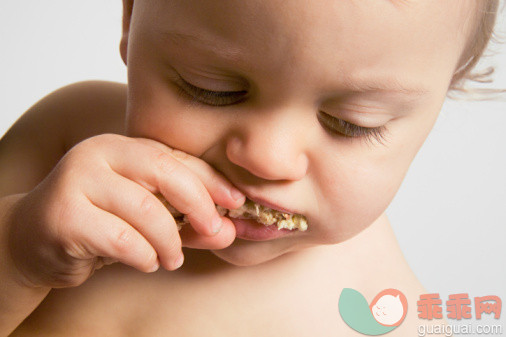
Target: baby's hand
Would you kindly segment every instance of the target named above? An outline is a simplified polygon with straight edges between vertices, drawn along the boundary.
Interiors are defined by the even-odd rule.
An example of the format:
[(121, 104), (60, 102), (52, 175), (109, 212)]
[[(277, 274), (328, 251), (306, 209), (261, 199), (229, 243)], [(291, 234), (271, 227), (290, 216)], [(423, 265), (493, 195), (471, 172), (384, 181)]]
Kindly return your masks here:
[(95, 270), (106, 264), (118, 261), (145, 272), (155, 271), (160, 265), (169, 270), (177, 269), (182, 263), (182, 242), (173, 217), (153, 193), (160, 193), (180, 212), (187, 215), (191, 225), (184, 229), (184, 245), (195, 248), (216, 249), (224, 248), (232, 243), (235, 237), (235, 228), (230, 220), (219, 216), (214, 203), (230, 209), (241, 206), (245, 198), (225, 178), (204, 161), (151, 140), (125, 137), (117, 135), (102, 135), (85, 140), (70, 150), (42, 182), (16, 204), (12, 217), (9, 241), (11, 254), (16, 266), (30, 284), (37, 286), (61, 287), (76, 286), (85, 281)]

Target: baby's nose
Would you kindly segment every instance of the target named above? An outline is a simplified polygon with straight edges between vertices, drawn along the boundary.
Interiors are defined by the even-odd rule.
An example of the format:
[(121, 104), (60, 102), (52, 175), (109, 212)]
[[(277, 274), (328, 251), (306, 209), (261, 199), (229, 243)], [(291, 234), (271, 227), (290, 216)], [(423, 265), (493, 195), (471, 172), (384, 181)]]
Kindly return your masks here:
[(303, 132), (301, 128), (294, 127), (294, 121), (288, 125), (272, 118), (268, 120), (256, 120), (251, 123), (241, 123), (241, 132), (235, 134), (228, 139), (226, 149), (228, 159), (233, 163), (245, 169), (254, 175), (267, 180), (300, 180), (306, 175), (308, 166), (308, 158), (306, 152), (307, 146)]

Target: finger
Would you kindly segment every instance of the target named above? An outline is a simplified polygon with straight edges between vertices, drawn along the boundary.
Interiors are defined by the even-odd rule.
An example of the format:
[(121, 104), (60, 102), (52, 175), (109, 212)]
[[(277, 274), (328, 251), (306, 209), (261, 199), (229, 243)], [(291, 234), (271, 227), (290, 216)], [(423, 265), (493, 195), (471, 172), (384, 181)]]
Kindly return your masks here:
[(121, 218), (128, 223), (140, 233), (153, 247), (157, 253), (160, 262), (163, 267), (169, 270), (177, 269), (183, 254), (181, 248), (181, 239), (179, 235), (175, 221), (165, 206), (150, 192), (138, 184), (112, 172), (107, 174), (102, 184), (90, 184), (85, 192), (88, 198), (98, 207)]
[(155, 250), (143, 236), (127, 223), (114, 215), (103, 210), (93, 205), (91, 210), (83, 219), (83, 223), (79, 226), (74, 226), (70, 235), (76, 243), (67, 248), (70, 254), (77, 258), (89, 258), (98, 256), (105, 257), (116, 260), (144, 272), (151, 272), (158, 269), (159, 264)]
[(196, 175), (180, 162), (168, 154), (154, 147), (143, 144), (134, 139), (124, 137), (119, 139), (112, 139), (113, 144), (109, 145), (106, 151), (106, 159), (112, 170), (121, 175), (140, 184), (152, 192), (160, 192), (170, 204), (182, 213), (187, 215), (191, 224), (199, 234), (213, 236), (218, 232), (222, 224), (222, 218), (218, 213), (214, 203), (204, 185)]
[(232, 244), (235, 239), (236, 233), (235, 227), (230, 219), (225, 218), (223, 227), (221, 231), (216, 235), (212, 237), (204, 236), (200, 235), (194, 231), (192, 227), (188, 226), (183, 226), (180, 233), (184, 247), (202, 249), (222, 249), (227, 247)]
[(96, 257), (94, 270), (98, 270), (107, 265), (111, 265), (111, 264), (119, 262), (118, 260), (108, 257), (104, 257), (98, 256), (100, 257)]
[(245, 201), (245, 195), (232, 185), (232, 183), (228, 180), (218, 171), (202, 159), (191, 155), (179, 150), (171, 148), (163, 144), (153, 140), (141, 138), (135, 138), (140, 142), (150, 146), (153, 146), (172, 156), (187, 167), (199, 177), (210, 194), (214, 202), (219, 205), (226, 208), (231, 209), (239, 208)]

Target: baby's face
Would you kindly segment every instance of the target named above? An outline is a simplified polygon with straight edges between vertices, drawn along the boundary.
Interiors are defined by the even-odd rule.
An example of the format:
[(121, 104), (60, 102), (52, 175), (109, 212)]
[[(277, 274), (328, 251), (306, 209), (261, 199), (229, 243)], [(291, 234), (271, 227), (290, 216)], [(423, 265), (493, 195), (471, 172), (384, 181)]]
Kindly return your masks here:
[(397, 297), (390, 295), (384, 295), (375, 303), (371, 307), (371, 311), (375, 320), (383, 325), (390, 326), (395, 325), (400, 321), (404, 314), (404, 308), (398, 295)]
[(435, 122), (470, 29), (467, 17), (474, 9), (475, 0), (423, 1), (362, 1), (340, 0), (309, 1), (257, 0), (136, 0), (128, 40), (129, 93), (127, 127), (129, 135), (151, 138), (201, 158), (223, 173), (231, 182), (251, 198), (263, 200), (306, 216), (310, 227), (306, 232), (295, 231), (277, 239), (263, 241), (237, 240), (228, 248), (213, 252), (221, 258), (237, 265), (257, 264), (287, 252), (321, 244), (335, 244), (352, 237), (373, 223), (386, 209), (400, 185), (412, 160)]

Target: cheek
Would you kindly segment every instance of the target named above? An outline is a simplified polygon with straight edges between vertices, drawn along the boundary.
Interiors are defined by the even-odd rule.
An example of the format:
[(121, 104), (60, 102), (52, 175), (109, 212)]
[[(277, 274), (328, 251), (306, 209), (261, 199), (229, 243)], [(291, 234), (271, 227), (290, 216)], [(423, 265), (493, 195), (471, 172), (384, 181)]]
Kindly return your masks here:
[(401, 182), (405, 172), (405, 165), (400, 163), (387, 165), (377, 162), (373, 162), (364, 158), (364, 160), (354, 160), (351, 164), (344, 161), (321, 171), (334, 173), (333, 175), (327, 174), (326, 178), (321, 186), (322, 194), (325, 198), (319, 201), (319, 205), (325, 205), (322, 211), (326, 219), (333, 219), (325, 228), (332, 233), (326, 233), (326, 236), (336, 242), (341, 242), (354, 236), (374, 222), (386, 209), (396, 192)]
[[(315, 167), (318, 186), (321, 192), (319, 200), (321, 219), (333, 219), (323, 225), (324, 235), (330, 242), (340, 242), (352, 237), (370, 225), (385, 211), (395, 195), (401, 184), (413, 159), (430, 129), (431, 123), (420, 124), (416, 122), (417, 128), (409, 130), (409, 126), (404, 120), (402, 128), (403, 132), (398, 132), (392, 137), (392, 141), (384, 146), (376, 145), (369, 147), (365, 145), (333, 145), (334, 154), (320, 155), (320, 159)], [(395, 128), (401, 128), (400, 124)]]
[(208, 149), (210, 144), (216, 142), (220, 134), (220, 124), (215, 115), (204, 112), (197, 107), (193, 107), (177, 98), (173, 92), (164, 87), (154, 85), (149, 88), (149, 94), (142, 88), (129, 88), (129, 94), (137, 99), (130, 99), (127, 114), (127, 135), (137, 137), (150, 138), (198, 157)]
[(132, 56), (129, 60), (128, 71), (128, 98), (126, 128), (128, 136), (150, 138), (198, 157), (206, 151), (207, 147), (219, 137), (222, 124), (216, 118), (216, 113), (192, 105), (177, 95), (177, 89), (168, 77), (164, 75), (167, 71), (164, 67), (160, 67), (158, 63), (150, 59), (142, 48), (132, 48)]

